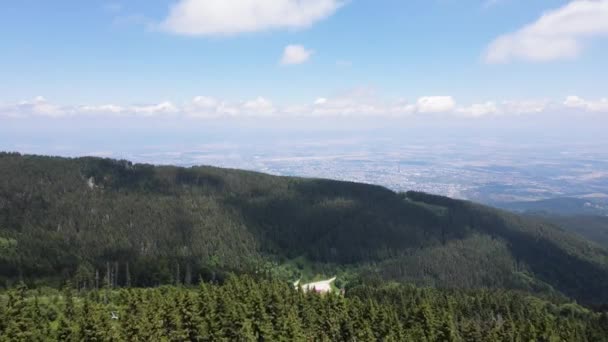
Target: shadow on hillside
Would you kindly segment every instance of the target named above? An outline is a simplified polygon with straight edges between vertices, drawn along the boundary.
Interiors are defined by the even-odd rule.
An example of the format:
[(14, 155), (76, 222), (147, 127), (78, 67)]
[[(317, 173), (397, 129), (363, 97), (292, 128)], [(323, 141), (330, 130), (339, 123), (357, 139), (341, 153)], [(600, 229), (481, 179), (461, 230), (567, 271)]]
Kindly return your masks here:
[(402, 196), (380, 186), (325, 180), (299, 180), (290, 182), (289, 191), (254, 195), (247, 198), (236, 196), (227, 199), (227, 204), (238, 210), (244, 218), (247, 225), (262, 241), (271, 241), (279, 251), (291, 257), (305, 255), (315, 261), (327, 262), (352, 263), (385, 259), (398, 254), (405, 249), (441, 243), (447, 238), (461, 238), (465, 236), (464, 232), (447, 231), (446, 219), (437, 215), (432, 210), (405, 200)]
[[(408, 197), (431, 204), (444, 206), (449, 209), (454, 223), (458, 225), (468, 225), (474, 230), (506, 241), (511, 253), (516, 260), (518, 264), (524, 264), (541, 280), (551, 285), (557, 290), (586, 304), (602, 302), (608, 302), (608, 270), (589, 259), (585, 260), (574, 252), (583, 253), (574, 247), (581, 243), (555, 227), (543, 224), (534, 220), (525, 220), (515, 215), (468, 202), (459, 201), (443, 197), (417, 193), (408, 193)], [(595, 249), (597, 258), (606, 258), (606, 250)]]

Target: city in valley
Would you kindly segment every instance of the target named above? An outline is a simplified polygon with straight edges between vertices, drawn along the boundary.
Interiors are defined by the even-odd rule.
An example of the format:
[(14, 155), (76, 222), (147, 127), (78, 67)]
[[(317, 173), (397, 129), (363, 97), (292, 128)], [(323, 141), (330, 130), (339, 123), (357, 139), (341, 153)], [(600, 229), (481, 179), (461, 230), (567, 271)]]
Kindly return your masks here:
[[(532, 201), (556, 198), (582, 198), (587, 206), (596, 206), (604, 212), (608, 194), (608, 150), (602, 145), (581, 142), (577, 144), (562, 144), (552, 141), (534, 146), (490, 140), (463, 142), (416, 140), (405, 141), (395, 138), (353, 138), (345, 137), (319, 140), (303, 138), (289, 139), (274, 139), (270, 141), (252, 144), (238, 140), (196, 144), (189, 146), (156, 146), (152, 149), (141, 148), (119, 153), (109, 151), (101, 152), (93, 150), (76, 153), (131, 160), (142, 163), (189, 166), (204, 165), (251, 170), (277, 175), (325, 178), (382, 185), (396, 191), (415, 190), (496, 205), (511, 202)], [(72, 150), (68, 150), (62, 152), (69, 155)], [(35, 147), (31, 152), (36, 153)]]

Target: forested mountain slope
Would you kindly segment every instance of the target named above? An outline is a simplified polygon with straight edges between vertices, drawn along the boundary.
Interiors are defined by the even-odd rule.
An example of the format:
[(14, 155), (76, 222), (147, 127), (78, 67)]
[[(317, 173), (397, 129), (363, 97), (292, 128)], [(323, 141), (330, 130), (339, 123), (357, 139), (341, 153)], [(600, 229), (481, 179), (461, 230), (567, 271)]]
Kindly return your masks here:
[(576, 215), (569, 216), (541, 214), (533, 214), (533, 215), (552, 223), (566, 230), (577, 234), (606, 248), (608, 248), (608, 216)]
[(585, 303), (608, 303), (608, 254), (606, 250), (548, 224), (472, 203), (419, 193), (396, 193), (379, 186), (326, 180), (279, 177), (252, 172), (206, 167), (186, 168), (132, 164), (126, 161), (92, 158), (70, 159), (0, 153), (0, 275), (6, 283), (20, 278), (30, 282), (51, 283), (72, 278), (79, 286), (124, 285), (152, 285), (164, 283), (196, 281), (198, 277), (214, 277), (224, 271), (253, 272), (268, 271), (270, 265), (293, 264), (294, 272), (298, 272), (298, 260), (328, 272), (348, 271), (369, 280), (395, 280), (442, 287), (499, 287), (561, 293)]

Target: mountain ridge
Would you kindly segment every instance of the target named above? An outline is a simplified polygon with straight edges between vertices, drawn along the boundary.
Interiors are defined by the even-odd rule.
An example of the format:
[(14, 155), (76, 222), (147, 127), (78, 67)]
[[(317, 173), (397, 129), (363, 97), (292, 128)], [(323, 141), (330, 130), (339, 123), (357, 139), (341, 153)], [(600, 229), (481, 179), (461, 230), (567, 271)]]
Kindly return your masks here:
[(70, 279), (83, 286), (130, 285), (144, 286), (167, 283), (191, 283), (199, 277), (209, 278), (225, 272), (283, 272), (280, 276), (296, 278), (307, 266), (319, 273), (341, 271), (350, 281), (399, 281), (439, 287), (492, 288), (510, 288), (568, 296), (589, 304), (608, 303), (608, 251), (548, 223), (469, 202), (416, 192), (396, 193), (380, 186), (320, 179), (273, 176), (255, 172), (208, 167), (157, 166), (90, 157), (66, 158), (0, 153), (0, 279), (7, 283), (20, 279), (51, 284)]

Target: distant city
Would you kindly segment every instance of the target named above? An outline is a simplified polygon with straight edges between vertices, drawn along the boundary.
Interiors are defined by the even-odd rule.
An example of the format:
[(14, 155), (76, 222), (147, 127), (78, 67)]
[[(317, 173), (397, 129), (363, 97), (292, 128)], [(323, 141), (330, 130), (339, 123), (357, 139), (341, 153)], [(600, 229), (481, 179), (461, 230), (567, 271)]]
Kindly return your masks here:
[(205, 144), (190, 148), (173, 150), (169, 147), (155, 147), (149, 150), (130, 152), (119, 155), (98, 153), (109, 157), (123, 158), (138, 162), (187, 166), (206, 165), (252, 170), (278, 175), (325, 178), (382, 185), (397, 191), (415, 190), (491, 204), (518, 201), (529, 201), (561, 197), (594, 198), (604, 199), (608, 197), (608, 150), (600, 146), (589, 144), (568, 145), (552, 144), (509, 145), (489, 140), (466, 144), (461, 143), (399, 142), (398, 140), (364, 138), (327, 140), (275, 141), (265, 144), (227, 143)]

